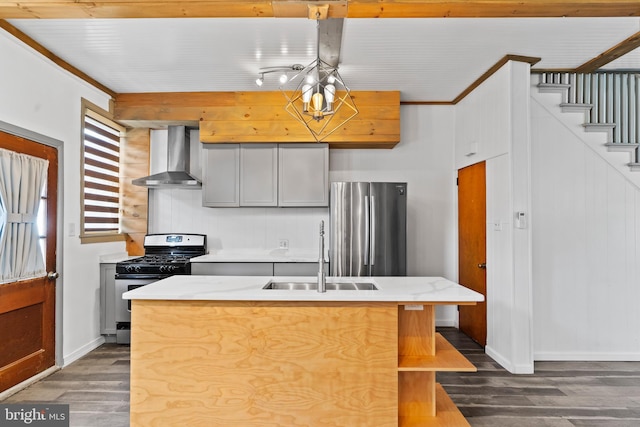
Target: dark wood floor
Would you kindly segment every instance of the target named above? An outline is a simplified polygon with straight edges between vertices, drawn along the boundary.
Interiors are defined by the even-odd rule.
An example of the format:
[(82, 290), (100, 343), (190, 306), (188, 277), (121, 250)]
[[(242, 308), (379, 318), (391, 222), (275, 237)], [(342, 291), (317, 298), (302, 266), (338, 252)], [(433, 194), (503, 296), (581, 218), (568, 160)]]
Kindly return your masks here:
[[(478, 368), (478, 373), (438, 373), (438, 379), (473, 427), (640, 427), (640, 362), (536, 362), (535, 375), (511, 375), (483, 353), (479, 346), (453, 328), (441, 328), (440, 332), (469, 358)], [(105, 344), (78, 361), (7, 399), (1, 403), (37, 402), (68, 403), (70, 407), (70, 426), (75, 427), (128, 427), (129, 393), (129, 347), (112, 344)]]

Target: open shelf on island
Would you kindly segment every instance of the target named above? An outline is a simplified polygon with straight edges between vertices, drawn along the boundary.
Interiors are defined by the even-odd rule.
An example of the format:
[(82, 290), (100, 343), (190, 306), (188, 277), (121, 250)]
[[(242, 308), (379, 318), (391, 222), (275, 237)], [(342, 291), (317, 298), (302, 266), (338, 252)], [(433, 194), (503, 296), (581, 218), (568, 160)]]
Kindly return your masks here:
[(477, 368), (471, 363), (439, 333), (435, 334), (435, 355), (429, 356), (413, 356), (399, 355), (398, 366), (398, 371), (445, 371), (468, 372), (476, 372)]
[(439, 383), (436, 383), (436, 372), (443, 371), (476, 372), (476, 367), (440, 334), (435, 331), (435, 306), (431, 304), (400, 304), (398, 310), (398, 426), (403, 427), (466, 427), (470, 425)]
[(420, 416), (400, 416), (398, 422), (399, 427), (469, 427), (470, 425), (440, 384), (436, 384), (436, 417)]

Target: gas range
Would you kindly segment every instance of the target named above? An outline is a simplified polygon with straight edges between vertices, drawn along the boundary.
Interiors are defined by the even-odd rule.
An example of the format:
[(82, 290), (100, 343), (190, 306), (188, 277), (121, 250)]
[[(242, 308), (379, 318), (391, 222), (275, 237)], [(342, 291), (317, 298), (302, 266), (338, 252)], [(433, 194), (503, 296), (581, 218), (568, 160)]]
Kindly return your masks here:
[(126, 292), (173, 275), (191, 275), (191, 266), (190, 259), (196, 256), (204, 255), (206, 251), (206, 236), (197, 234), (147, 234), (144, 240), (145, 256), (122, 261), (116, 264), (115, 285), (115, 309), (116, 331), (116, 342), (122, 344), (128, 344), (130, 339), (131, 306), (130, 301), (122, 299), (122, 294)]
[(190, 258), (206, 254), (206, 236), (195, 234), (150, 234), (145, 236), (144, 244), (145, 250), (144, 256), (119, 262), (116, 266), (116, 279), (131, 278), (138, 279), (142, 278), (157, 279), (179, 274), (191, 274)]

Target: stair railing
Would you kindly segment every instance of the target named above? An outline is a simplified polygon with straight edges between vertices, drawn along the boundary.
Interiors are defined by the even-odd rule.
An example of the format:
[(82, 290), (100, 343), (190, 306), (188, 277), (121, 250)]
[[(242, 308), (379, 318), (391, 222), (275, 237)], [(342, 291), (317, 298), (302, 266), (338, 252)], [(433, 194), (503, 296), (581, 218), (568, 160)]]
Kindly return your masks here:
[(611, 139), (607, 145), (635, 151), (635, 159), (633, 163), (640, 163), (638, 145), (640, 141), (640, 73), (631, 71), (615, 72), (598, 72), (590, 74), (586, 74), (563, 72), (550, 72), (540, 73), (540, 87), (554, 87), (566, 88), (561, 106), (573, 106), (577, 108), (583, 108), (586, 112), (586, 126), (593, 125), (611, 128)]

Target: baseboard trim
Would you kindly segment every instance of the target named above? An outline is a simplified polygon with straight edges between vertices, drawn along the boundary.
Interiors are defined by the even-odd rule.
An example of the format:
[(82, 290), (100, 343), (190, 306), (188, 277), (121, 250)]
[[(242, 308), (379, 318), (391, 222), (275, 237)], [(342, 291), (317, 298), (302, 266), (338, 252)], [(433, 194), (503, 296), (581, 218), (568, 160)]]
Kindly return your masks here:
[(105, 338), (101, 336), (79, 348), (73, 352), (67, 355), (63, 356), (63, 363), (62, 367), (68, 366), (70, 364), (79, 359), (100, 346), (105, 343)]
[(490, 357), (508, 371), (515, 374), (513, 365), (504, 357), (500, 353), (496, 351), (490, 346), (486, 344), (485, 349), (485, 354)]
[(54, 373), (61, 368), (57, 366), (53, 366), (40, 373), (39, 373), (16, 385), (0, 393), (0, 401), (4, 400), (16, 393), (45, 378)]
[(632, 352), (627, 353), (623, 352), (541, 352), (534, 352), (534, 361), (596, 361), (617, 362), (630, 361), (635, 362), (640, 361), (640, 353)]
[(436, 327), (456, 327), (457, 329), (458, 323), (455, 319), (436, 319), (435, 324), (436, 322)]
[(512, 363), (488, 345), (485, 348), (485, 353), (504, 368), (511, 373), (521, 375), (530, 374), (534, 374), (534, 367), (533, 363), (529, 364), (514, 364)]

